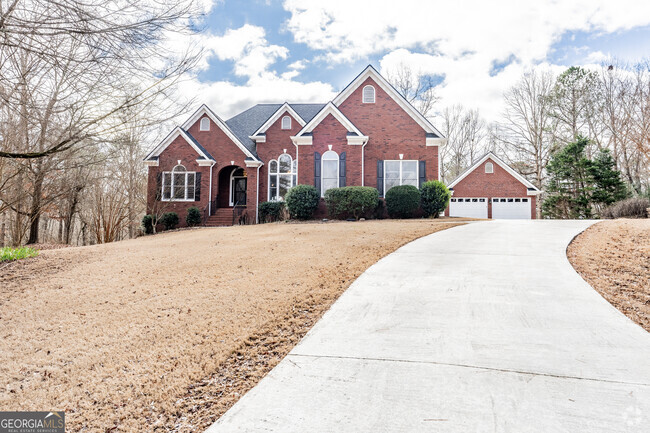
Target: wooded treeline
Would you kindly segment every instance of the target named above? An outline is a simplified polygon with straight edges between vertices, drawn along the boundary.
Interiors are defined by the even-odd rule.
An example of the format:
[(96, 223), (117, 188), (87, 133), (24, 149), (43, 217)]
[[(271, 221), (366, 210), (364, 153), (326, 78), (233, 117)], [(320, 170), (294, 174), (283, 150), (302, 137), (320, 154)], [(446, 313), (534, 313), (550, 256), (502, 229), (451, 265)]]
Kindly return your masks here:
[[(601, 149), (608, 149), (614, 161), (615, 170), (619, 170), (631, 196), (650, 194), (650, 62), (644, 61), (634, 65), (616, 63), (604, 64), (598, 71), (572, 66), (557, 76), (547, 69), (539, 68), (526, 73), (504, 95), (505, 109), (499, 120), (488, 124), (476, 109), (455, 105), (441, 109), (435, 114), (429, 102), (436, 97), (428, 94), (424, 105), (414, 96), (409, 98), (417, 108), (430, 108), (425, 114), (433, 118), (435, 124), (448, 139), (448, 144), (441, 148), (441, 176), (445, 183), (451, 182), (475, 160), (490, 150), (506, 159), (514, 168), (543, 191), (548, 186), (547, 167), (552, 155), (582, 138), (590, 140), (584, 151), (587, 157), (596, 159)], [(412, 90), (405, 93), (395, 81), (396, 88), (408, 97), (415, 94)]]
[(195, 1), (101, 0), (0, 0), (0, 244), (17, 245), (26, 243), (55, 242), (80, 244), (108, 242), (135, 235), (143, 208), (146, 170), (141, 161), (144, 155), (145, 139), (152, 129), (186, 109), (174, 92), (176, 85), (194, 65), (199, 52), (190, 49), (179, 51), (168, 48), (172, 39), (182, 33), (191, 32), (193, 20), (202, 13)]

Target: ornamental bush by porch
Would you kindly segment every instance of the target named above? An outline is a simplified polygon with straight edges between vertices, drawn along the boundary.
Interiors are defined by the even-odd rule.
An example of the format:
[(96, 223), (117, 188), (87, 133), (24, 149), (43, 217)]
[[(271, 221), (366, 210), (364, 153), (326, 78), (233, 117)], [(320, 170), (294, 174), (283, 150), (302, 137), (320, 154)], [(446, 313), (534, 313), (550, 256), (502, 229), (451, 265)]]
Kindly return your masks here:
[(164, 226), (165, 230), (167, 230), (174, 229), (179, 222), (179, 218), (177, 213), (175, 212), (167, 212), (169, 213), (164, 213), (160, 219), (160, 223)]
[(391, 218), (412, 218), (420, 206), (420, 200), (421, 196), (418, 188), (412, 185), (393, 186), (385, 195), (386, 208), (388, 213)]
[(440, 213), (445, 210), (449, 203), (451, 195), (447, 187), (443, 182), (436, 180), (431, 180), (423, 183), (420, 189), (421, 197), (421, 206), (425, 217), (433, 216), (434, 218), (438, 218)]
[(187, 209), (186, 223), (188, 227), (190, 227), (199, 225), (202, 221), (201, 213), (199, 209), (196, 207), (191, 207)]
[(282, 220), (284, 219), (285, 202), (281, 201), (267, 201), (260, 204), (259, 211), (259, 219), (261, 223), (264, 223)]
[(375, 187), (349, 186), (350, 187), (329, 188), (325, 194), (325, 199), (330, 217), (334, 218), (343, 219), (351, 216), (358, 220), (361, 216), (374, 212), (378, 202), (378, 191)]
[(291, 218), (294, 218), (302, 220), (310, 219), (317, 208), (320, 198), (318, 190), (313, 185), (297, 185), (288, 191), (284, 199)]
[(153, 234), (153, 216), (151, 215), (145, 215), (142, 219), (142, 227), (144, 231), (145, 234)]

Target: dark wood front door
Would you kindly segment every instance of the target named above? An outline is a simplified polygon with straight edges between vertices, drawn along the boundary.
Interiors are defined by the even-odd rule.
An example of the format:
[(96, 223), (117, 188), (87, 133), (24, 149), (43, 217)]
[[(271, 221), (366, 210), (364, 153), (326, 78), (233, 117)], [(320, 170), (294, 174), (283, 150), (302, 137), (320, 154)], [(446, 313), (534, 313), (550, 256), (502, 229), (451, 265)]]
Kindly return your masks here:
[(233, 189), (234, 187), (233, 196), (233, 205), (246, 205), (246, 201), (247, 179), (245, 178), (233, 178)]

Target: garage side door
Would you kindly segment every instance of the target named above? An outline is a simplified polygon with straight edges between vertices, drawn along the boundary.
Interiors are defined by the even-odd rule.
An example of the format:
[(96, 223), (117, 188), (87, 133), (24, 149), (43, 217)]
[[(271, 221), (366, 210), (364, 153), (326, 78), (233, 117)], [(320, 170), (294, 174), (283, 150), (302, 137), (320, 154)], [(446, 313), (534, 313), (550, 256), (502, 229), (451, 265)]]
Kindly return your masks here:
[(531, 219), (531, 202), (530, 198), (492, 198), (492, 219)]
[(449, 215), (453, 217), (487, 218), (488, 203), (487, 198), (450, 198)]

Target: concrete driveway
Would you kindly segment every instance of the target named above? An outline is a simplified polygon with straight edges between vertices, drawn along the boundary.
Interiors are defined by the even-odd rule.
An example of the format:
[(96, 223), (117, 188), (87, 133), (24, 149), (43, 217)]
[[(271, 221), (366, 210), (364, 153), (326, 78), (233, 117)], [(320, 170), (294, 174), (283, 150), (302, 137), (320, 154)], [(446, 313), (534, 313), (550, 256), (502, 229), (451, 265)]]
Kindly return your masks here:
[(231, 432), (630, 432), (650, 431), (650, 335), (611, 306), (574, 271), (564, 253), (570, 240), (592, 223), (584, 221), (489, 221), (449, 229), (412, 242), (369, 268), (341, 297), (293, 351), (277, 367), (209, 429), (208, 433)]

